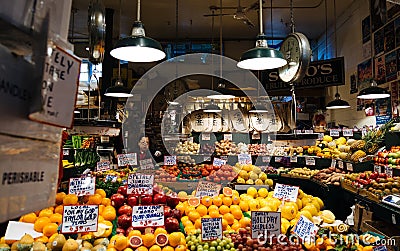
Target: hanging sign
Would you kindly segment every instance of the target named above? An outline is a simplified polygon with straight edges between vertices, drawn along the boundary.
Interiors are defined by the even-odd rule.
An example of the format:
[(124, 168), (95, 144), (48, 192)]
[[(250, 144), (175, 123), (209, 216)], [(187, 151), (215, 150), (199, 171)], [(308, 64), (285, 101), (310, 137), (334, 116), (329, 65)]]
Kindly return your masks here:
[(223, 238), (222, 221), (222, 220), (221, 216), (217, 218), (201, 218), (201, 237), (202, 241), (209, 241)]
[(133, 206), (132, 209), (132, 227), (136, 228), (139, 227), (152, 227), (163, 226), (164, 224), (164, 210), (163, 206), (159, 205), (152, 205), (148, 206)]
[(267, 237), (271, 235), (274, 236), (279, 236), (281, 233), (281, 213), (279, 212), (251, 211), (251, 229), (252, 239), (261, 239), (262, 236), (264, 240), (269, 238)]
[(298, 194), (299, 187), (295, 186), (291, 186), (277, 183), (275, 187), (273, 197), (284, 200), (285, 201), (291, 201), (296, 202)]
[(173, 155), (171, 156), (164, 156), (164, 165), (173, 166), (173, 165), (177, 165), (177, 156)]
[(154, 165), (152, 159), (144, 159), (139, 161), (140, 168), (141, 170), (145, 170), (154, 169)]
[(52, 50), (51, 56), (47, 56), (45, 61), (42, 82), (42, 108), (40, 111), (30, 114), (29, 118), (33, 120), (61, 127), (71, 128), (73, 122), (75, 105), (76, 101), (79, 79), (81, 60), (75, 56), (63, 50), (62, 48), (55, 46)]
[(269, 156), (263, 156), (262, 158), (262, 162), (267, 163), (269, 163), (271, 161), (271, 157)]
[(343, 136), (346, 137), (353, 137), (353, 129), (343, 129)]
[(97, 172), (101, 172), (105, 171), (110, 170), (110, 163), (111, 165), (110, 161), (99, 161), (98, 163), (97, 161), (96, 170)]
[(378, 173), (379, 175), (381, 172), (381, 166), (377, 165), (374, 165), (374, 172)]
[(201, 198), (205, 196), (208, 196), (213, 197), (218, 196), (221, 189), (221, 184), (211, 183), (213, 182), (200, 181), (197, 186), (196, 190), (195, 197)]
[(75, 205), (73, 206), (63, 206), (63, 212), (61, 228), (61, 233), (71, 233), (92, 232), (97, 232), (98, 222), (99, 209), (98, 205)]
[(340, 169), (344, 169), (344, 165), (343, 161), (338, 160), (340, 161), (336, 162), (338, 163), (338, 166)]
[(385, 167), (385, 172), (387, 176), (387, 177), (392, 178), (393, 176), (393, 168), (388, 166)]
[(137, 165), (137, 154), (135, 153), (127, 153), (125, 154), (118, 154), (117, 157), (118, 162), (118, 166), (132, 166)]
[(296, 225), (294, 229), (294, 233), (297, 234), (302, 241), (309, 240), (317, 234), (319, 228), (312, 222), (304, 216), (302, 214)]
[(282, 157), (274, 157), (274, 161), (277, 163), (281, 162), (282, 161)]
[(252, 164), (252, 159), (250, 154), (239, 154), (238, 157), (238, 163), (242, 165), (248, 164)]
[(129, 174), (127, 184), (128, 182), (127, 194), (140, 195), (151, 195), (153, 194), (154, 176), (154, 175), (141, 174), (137, 173), (135, 174)]
[(213, 161), (213, 166), (217, 167), (221, 167), (221, 166), (226, 164), (226, 160), (223, 160), (218, 158), (214, 158)]
[(83, 177), (81, 178), (71, 178), (69, 181), (69, 194), (74, 194), (78, 196), (91, 195), (95, 194), (95, 177)]

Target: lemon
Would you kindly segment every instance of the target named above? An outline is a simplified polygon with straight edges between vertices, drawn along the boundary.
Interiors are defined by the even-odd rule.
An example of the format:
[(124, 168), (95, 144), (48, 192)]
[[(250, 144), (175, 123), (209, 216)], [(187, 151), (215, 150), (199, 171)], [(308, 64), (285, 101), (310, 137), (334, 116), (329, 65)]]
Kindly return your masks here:
[(247, 190), (247, 194), (253, 197), (254, 198), (256, 197), (258, 193), (256, 188), (254, 187), (249, 187)]
[(264, 198), (266, 198), (268, 195), (268, 190), (265, 188), (260, 188), (258, 191), (258, 196)]

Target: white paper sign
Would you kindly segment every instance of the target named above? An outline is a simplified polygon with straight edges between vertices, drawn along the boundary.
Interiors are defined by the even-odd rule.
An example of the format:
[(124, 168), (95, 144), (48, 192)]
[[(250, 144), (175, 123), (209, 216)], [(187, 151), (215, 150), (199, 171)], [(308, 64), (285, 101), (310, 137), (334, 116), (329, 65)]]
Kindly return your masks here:
[(98, 205), (77, 205), (73, 206), (63, 206), (63, 217), (62, 222), (61, 233), (71, 233), (92, 232), (96, 232), (97, 230), (98, 219), (99, 211)]
[(211, 134), (209, 133), (202, 133), (201, 135), (201, 139), (205, 141), (209, 141), (211, 138)]
[(193, 137), (190, 137), (186, 140), (190, 143), (193, 143)]
[(291, 186), (283, 184), (277, 183), (275, 187), (273, 197), (284, 200), (285, 201), (291, 201), (296, 202), (298, 194), (299, 187), (295, 186)]
[(137, 154), (135, 153), (127, 153), (125, 154), (118, 154), (117, 157), (118, 162), (118, 166), (132, 166), (137, 165)]
[(227, 161), (228, 160), (228, 156), (224, 155), (221, 155), (220, 158)]
[(333, 137), (339, 137), (340, 133), (339, 135), (339, 130), (335, 129), (331, 129), (330, 132), (330, 136)]
[(141, 170), (145, 170), (154, 169), (154, 165), (152, 159), (144, 159), (139, 161), (140, 167)]
[(142, 195), (151, 195), (153, 194), (154, 176), (154, 175), (141, 174), (137, 173), (135, 174), (129, 174), (127, 184), (128, 182), (128, 185), (127, 194)]
[(63, 156), (69, 156), (69, 150), (67, 149), (63, 149)]
[(386, 166), (385, 168), (385, 172), (387, 176), (387, 177), (392, 178), (393, 176), (393, 168)]
[(381, 166), (377, 165), (374, 165), (374, 172), (377, 172), (379, 175), (381, 172)]
[(331, 167), (334, 168), (336, 167), (336, 160), (334, 159), (332, 159), (331, 163)]
[(271, 161), (271, 157), (269, 156), (263, 156), (262, 158), (262, 162), (265, 163), (269, 163)]
[(340, 160), (336, 163), (338, 163), (338, 167), (341, 169), (344, 169), (344, 165), (342, 160), (341, 162)]
[(281, 213), (279, 212), (251, 211), (251, 229), (252, 239), (258, 239), (263, 236), (263, 239), (268, 239), (270, 235), (279, 236), (281, 233)]
[(277, 163), (281, 162), (282, 161), (282, 157), (274, 157), (274, 161)]
[(246, 164), (252, 164), (252, 159), (250, 154), (239, 154), (238, 156), (238, 160), (239, 164), (245, 165)]
[(132, 227), (136, 228), (137, 227), (152, 227), (163, 226), (164, 224), (164, 210), (163, 206), (159, 205), (153, 205), (149, 206), (136, 206), (132, 207)]
[(306, 164), (306, 165), (313, 166), (315, 166), (315, 158), (313, 157), (307, 157), (305, 158)]
[(213, 182), (200, 181), (197, 186), (196, 190), (195, 197), (201, 198), (205, 196), (208, 196), (213, 197), (218, 196), (221, 188), (221, 184), (211, 183)]
[(353, 167), (352, 163), (346, 163), (347, 172), (348, 171), (353, 171)]
[(69, 194), (76, 194), (77, 196), (92, 195), (95, 193), (95, 177), (83, 177), (81, 178), (71, 178), (69, 181)]
[(222, 218), (218, 217), (219, 218), (201, 218), (201, 237), (202, 241), (208, 241), (212, 240), (221, 239), (223, 238), (222, 221)]
[(343, 129), (343, 136), (346, 137), (353, 137), (353, 129)]
[(221, 166), (226, 164), (226, 160), (223, 160), (218, 158), (214, 158), (213, 161), (213, 166), (220, 167), (221, 167)]
[(228, 140), (232, 141), (232, 134), (224, 134), (224, 140)]
[(111, 165), (110, 161), (99, 161), (98, 163), (97, 161), (96, 170), (97, 172), (101, 172), (105, 171), (110, 170), (110, 163)]
[[(294, 233), (298, 235), (301, 240), (309, 240), (313, 237), (317, 234), (319, 228), (312, 222), (304, 216), (302, 214), (296, 225), (294, 229)], [(306, 239), (309, 238), (311, 238), (310, 239)]]
[(290, 158), (290, 162), (293, 163), (297, 163), (297, 156), (291, 156)]
[(373, 251), (387, 251), (388, 250), (386, 246), (382, 245), (380, 246), (375, 246), (373, 247)]
[(46, 56), (42, 84), (42, 110), (29, 115), (30, 119), (61, 127), (71, 128), (73, 122), (76, 99), (77, 94), (81, 60), (57, 46), (53, 49), (51, 57)]
[(303, 134), (302, 130), (295, 130), (295, 134)]
[(164, 156), (164, 165), (170, 165), (168, 166), (176, 165), (177, 163), (177, 157), (174, 155), (170, 156)]
[(315, 132), (312, 130), (305, 130), (305, 133), (308, 134), (313, 134)]
[(209, 156), (204, 156), (203, 159), (203, 161), (210, 161), (211, 159), (211, 157)]
[(7, 227), (4, 238), (6, 239), (4, 240), (19, 240), (26, 234), (30, 234), (33, 238), (37, 238), (44, 235), (43, 234), (43, 233), (35, 231), (34, 228), (34, 224), (32, 223), (27, 223), (15, 221), (9, 221)]
[(324, 133), (318, 133), (318, 140), (322, 140), (324, 135)]

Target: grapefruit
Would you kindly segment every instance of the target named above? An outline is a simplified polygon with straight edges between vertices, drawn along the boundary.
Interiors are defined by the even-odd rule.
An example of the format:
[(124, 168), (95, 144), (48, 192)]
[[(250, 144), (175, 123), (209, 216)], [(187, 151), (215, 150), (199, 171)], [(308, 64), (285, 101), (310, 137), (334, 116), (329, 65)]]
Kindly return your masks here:
[(131, 236), (129, 240), (129, 243), (130, 247), (135, 248), (136, 248), (140, 247), (143, 243), (143, 241), (141, 237), (137, 236)]
[(163, 233), (159, 233), (156, 237), (156, 244), (161, 247), (162, 247), (168, 244), (168, 237), (167, 235)]
[(200, 199), (196, 197), (191, 197), (193, 198), (188, 199), (188, 202), (189, 206), (198, 207), (196, 206), (200, 205)]
[(223, 194), (226, 196), (231, 197), (233, 194), (233, 190), (229, 187), (224, 187), (223, 190)]

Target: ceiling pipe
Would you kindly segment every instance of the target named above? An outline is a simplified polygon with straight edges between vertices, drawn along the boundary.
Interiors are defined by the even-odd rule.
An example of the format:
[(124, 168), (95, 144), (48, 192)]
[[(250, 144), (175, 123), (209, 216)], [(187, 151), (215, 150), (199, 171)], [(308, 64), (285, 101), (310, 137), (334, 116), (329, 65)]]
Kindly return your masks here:
[[(314, 5), (306, 6), (293, 6), (293, 9), (312, 9), (320, 7), (324, 0), (320, 0), (318, 4)], [(272, 9), (289, 9), (292, 7), (288, 6), (273, 6)], [(211, 10), (217, 10), (221, 8), (213, 5), (208, 8)], [(237, 5), (236, 7), (222, 7), (222, 9), (237, 9)], [(250, 9), (258, 8), (258, 3), (250, 7)], [(272, 7), (263, 7), (263, 9), (269, 9)]]

